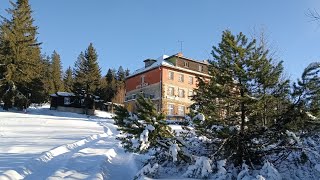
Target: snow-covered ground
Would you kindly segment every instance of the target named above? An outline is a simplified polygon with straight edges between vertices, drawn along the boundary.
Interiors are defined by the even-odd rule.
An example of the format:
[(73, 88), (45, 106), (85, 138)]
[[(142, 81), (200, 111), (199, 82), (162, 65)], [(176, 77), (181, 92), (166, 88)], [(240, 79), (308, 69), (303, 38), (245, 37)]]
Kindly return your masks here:
[(113, 123), (111, 114), (104, 112), (98, 111), (96, 116), (89, 116), (73, 113), (61, 112), (50, 110), (46, 107), (34, 108), (29, 108), (27, 113), (15, 112), (0, 112), (0, 180), (4, 179), (8, 179), (12, 180), (17, 179), (118, 179), (133, 179), (134, 175), (138, 171), (136, 155), (131, 153), (125, 153), (116, 137), (118, 133), (117, 128)]
[[(147, 160), (151, 158), (151, 154), (144, 154), (126, 153), (117, 137), (122, 137), (123, 135), (120, 136), (111, 114), (97, 110), (95, 116), (89, 116), (66, 112), (60, 112), (53, 110), (49, 110), (48, 106), (28, 108), (27, 113), (17, 112), (7, 112), (0, 110), (0, 180), (14, 180), (19, 179), (34, 180), (38, 180), (46, 179), (50, 180), (63, 179), (104, 179), (121, 180), (132, 179), (144, 169), (148, 168), (148, 165), (142, 168), (148, 162)], [(297, 164), (289, 158), (276, 166), (276, 170), (273, 165), (267, 162), (260, 170), (249, 171), (248, 169), (242, 169), (238, 176), (244, 179), (263, 179), (261, 175), (267, 179), (301, 179), (303, 176), (305, 180), (319, 179), (320, 175), (319, 152), (320, 136), (315, 136), (313, 140), (310, 138), (303, 141), (291, 132), (287, 132), (288, 136), (292, 137), (302, 144), (311, 145), (306, 147), (306, 153), (311, 156), (308, 162)], [(196, 157), (196, 162), (188, 167), (178, 163), (170, 163), (177, 155), (178, 148), (171, 145), (168, 158), (168, 162), (165, 166), (159, 167), (156, 178), (168, 179), (186, 179), (191, 174), (200, 172), (210, 174), (209, 179), (223, 179), (227, 171), (225, 166), (226, 162), (222, 160), (215, 163), (206, 157)], [(172, 124), (169, 126), (179, 136), (188, 143), (188, 147), (198, 151), (191, 151), (196, 154), (203, 153), (199, 142), (205, 142), (209, 139), (201, 136), (197, 138), (191, 125), (189, 128), (191, 134), (186, 134), (188, 131), (180, 125)], [(139, 179), (151, 179), (142, 175)], [(292, 156), (301, 156), (292, 152)], [(150, 165), (149, 170), (156, 165)], [(272, 172), (275, 176), (271, 176)]]

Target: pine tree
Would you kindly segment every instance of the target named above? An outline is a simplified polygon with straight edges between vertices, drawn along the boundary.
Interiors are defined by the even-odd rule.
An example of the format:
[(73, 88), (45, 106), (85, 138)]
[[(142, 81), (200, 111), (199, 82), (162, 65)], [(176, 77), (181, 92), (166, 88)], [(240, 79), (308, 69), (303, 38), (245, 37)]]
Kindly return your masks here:
[[(116, 110), (115, 124), (118, 125), (120, 130), (124, 132), (129, 134), (129, 136), (133, 135), (133, 137), (138, 138), (143, 132), (146, 129), (149, 131), (148, 140), (150, 144), (147, 148), (136, 147), (132, 147), (132, 141), (126, 138), (122, 139), (123, 144), (128, 150), (132, 150), (142, 152), (152, 147), (159, 146), (159, 142), (167, 143), (166, 138), (172, 138), (173, 136), (172, 132), (171, 132), (169, 127), (165, 123), (160, 120), (164, 120), (164, 115), (157, 112), (154, 105), (150, 99), (146, 99), (139, 95), (137, 99), (137, 113), (130, 116), (130, 114), (124, 107), (120, 106), (117, 107)], [(153, 128), (148, 129), (151, 125)], [(142, 146), (143, 142), (140, 142)]]
[[(266, 125), (272, 126), (274, 123), (274, 119), (278, 118), (286, 109), (278, 111), (277, 107), (285, 104), (286, 97), (288, 96), (288, 80), (281, 81), (282, 70), (282, 62), (278, 63), (274, 63), (271, 59), (268, 59), (268, 52), (262, 47), (257, 45), (255, 40), (249, 41), (241, 32), (236, 36), (232, 35), (230, 31), (223, 31), (222, 39), (217, 47), (214, 46), (212, 51), (213, 59), (210, 63), (209, 70), (211, 77), (209, 81), (199, 78), (199, 82), (196, 94), (193, 98), (200, 111), (207, 115), (208, 119), (205, 123), (199, 125), (199, 131), (209, 136), (223, 138), (223, 143), (217, 145), (223, 147), (215, 154), (219, 154), (222, 158), (231, 157), (237, 165), (242, 164), (243, 160), (253, 162), (261, 159), (256, 157), (261, 155), (255, 151), (258, 145), (252, 144), (251, 141), (252, 137), (257, 137), (263, 134)], [(224, 131), (208, 133), (208, 129), (211, 129), (212, 125), (218, 125), (224, 127)]]
[(69, 67), (65, 72), (63, 80), (65, 89), (65, 91), (70, 92), (72, 92), (73, 82), (74, 80), (73, 79), (72, 70), (70, 66)]
[[(149, 98), (145, 98), (144, 99), (142, 95), (138, 95), (137, 102), (137, 111), (132, 113), (128, 111), (125, 107), (119, 106), (116, 107), (116, 111), (115, 124), (118, 125), (120, 132), (124, 135), (120, 139), (123, 145), (126, 150), (131, 151), (142, 153), (146, 152), (151, 149), (156, 149), (157, 153), (156, 152), (154, 161), (161, 162), (165, 164), (168, 159), (168, 155), (170, 154), (170, 150), (172, 146), (179, 148), (185, 146), (181, 139), (175, 137), (175, 135), (170, 128), (163, 119), (164, 119), (164, 114), (157, 112), (154, 103)], [(177, 159), (182, 160), (189, 163), (192, 159), (190, 155), (183, 150), (177, 152)]]
[[(1, 38), (2, 43), (0, 51), (2, 58), (1, 63), (4, 67), (4, 72), (3, 74), (4, 78), (1, 82), (2, 87), (6, 90), (4, 96), (7, 96), (4, 104), (14, 102), (15, 95), (17, 98), (21, 97), (26, 98), (26, 95), (31, 93), (35, 87), (30, 86), (32, 82), (39, 78), (41, 62), (39, 44), (36, 37), (37, 33), (37, 27), (33, 25), (32, 11), (30, 6), (28, 0), (19, 0), (15, 3), (11, 2), (12, 7), (6, 11), (11, 15), (11, 19), (7, 19), (3, 17), (3, 22), (1, 26)], [(10, 105), (5, 108), (12, 106)], [(41, 88), (43, 87), (36, 87)]]
[(54, 92), (63, 91), (64, 89), (64, 85), (62, 79), (62, 67), (61, 63), (60, 56), (55, 50), (51, 56), (51, 62), (52, 60), (51, 67), (52, 79), (54, 88)]
[(82, 89), (86, 91), (86, 92), (90, 94), (94, 94), (98, 89), (100, 84), (101, 77), (101, 73), (97, 60), (98, 57), (95, 49), (94, 48), (92, 43), (91, 42), (89, 46), (84, 53), (81, 52), (76, 62), (74, 71), (75, 79), (74, 88), (77, 89)]
[(305, 69), (301, 76), (301, 79), (298, 79), (297, 83), (294, 83), (293, 86), (292, 98), (293, 103), (287, 113), (283, 115), (282, 121), (279, 123), (278, 127), (280, 126), (281, 128), (286, 127), (295, 130), (302, 130), (305, 132), (311, 133), (319, 131), (320, 127), (319, 125), (320, 115), (320, 77), (319, 79), (320, 71), (320, 62), (314, 62), (309, 65)]

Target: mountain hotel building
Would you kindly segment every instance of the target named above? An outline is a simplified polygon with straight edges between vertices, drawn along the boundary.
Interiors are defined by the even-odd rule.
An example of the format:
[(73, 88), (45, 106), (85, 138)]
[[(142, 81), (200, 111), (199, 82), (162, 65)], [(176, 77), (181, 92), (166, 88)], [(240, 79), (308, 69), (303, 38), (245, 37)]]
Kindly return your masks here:
[(184, 57), (181, 53), (170, 56), (164, 55), (156, 60), (154, 59), (148, 59), (144, 60), (145, 66), (142, 68), (135, 71), (129, 76), (125, 80), (126, 88), (125, 105), (129, 111), (133, 111), (136, 109), (135, 102), (138, 94), (143, 94), (144, 97), (149, 98), (155, 103), (157, 110), (165, 113), (168, 118), (177, 118), (185, 116), (185, 114), (189, 112), (189, 106), (192, 104), (191, 97), (196, 86), (197, 80), (196, 76), (207, 78), (209, 78), (208, 71), (208, 64), (207, 60), (199, 61)]

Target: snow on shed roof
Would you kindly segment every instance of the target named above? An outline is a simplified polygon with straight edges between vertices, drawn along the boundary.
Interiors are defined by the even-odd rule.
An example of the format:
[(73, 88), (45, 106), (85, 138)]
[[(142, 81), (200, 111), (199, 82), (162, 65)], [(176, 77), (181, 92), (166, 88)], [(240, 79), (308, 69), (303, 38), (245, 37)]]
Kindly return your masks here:
[(62, 97), (75, 96), (75, 94), (74, 93), (66, 92), (57, 92), (54, 94), (49, 95), (52, 97), (64, 96)]
[(59, 96), (75, 96), (75, 94), (74, 93), (66, 92), (57, 92), (56, 94)]

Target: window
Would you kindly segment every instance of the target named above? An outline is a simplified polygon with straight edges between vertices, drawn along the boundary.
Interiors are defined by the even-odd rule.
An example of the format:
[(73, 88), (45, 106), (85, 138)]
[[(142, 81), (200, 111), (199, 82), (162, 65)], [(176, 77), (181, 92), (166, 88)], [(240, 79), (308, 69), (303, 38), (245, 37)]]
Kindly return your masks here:
[(174, 115), (174, 105), (172, 104), (168, 104), (168, 115)]
[(179, 81), (180, 82), (184, 82), (184, 75), (183, 74), (179, 74), (178, 82)]
[(188, 82), (189, 84), (193, 84), (193, 77), (191, 76), (189, 76), (189, 81)]
[(71, 104), (70, 97), (64, 97), (64, 105), (70, 105)]
[(178, 106), (178, 115), (183, 116), (185, 115), (185, 107), (183, 106)]
[(172, 87), (168, 87), (168, 90), (167, 95), (172, 96), (174, 96), (174, 88)]
[(142, 85), (145, 81), (145, 76), (143, 76), (145, 75), (141, 76), (141, 83)]
[(184, 60), (184, 65), (185, 67), (189, 67), (189, 62), (185, 61)]
[(169, 77), (168, 75), (169, 80), (174, 80), (174, 72), (170, 71), (169, 72)]
[(193, 95), (193, 90), (189, 90), (188, 94), (188, 98), (191, 99)]
[(179, 89), (179, 96), (180, 98), (184, 98), (185, 96), (185, 91), (183, 89)]
[(199, 71), (202, 72), (203, 70), (203, 66), (201, 65), (199, 65)]

